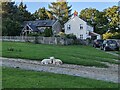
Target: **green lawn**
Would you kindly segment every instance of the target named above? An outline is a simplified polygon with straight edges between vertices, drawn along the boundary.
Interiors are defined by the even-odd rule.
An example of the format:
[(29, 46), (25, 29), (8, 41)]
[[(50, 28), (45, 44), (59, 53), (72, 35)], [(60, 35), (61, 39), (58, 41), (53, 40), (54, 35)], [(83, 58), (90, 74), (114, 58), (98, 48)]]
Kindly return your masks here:
[(3, 72), (2, 79), (2, 84), (3, 88), (118, 88), (118, 84), (113, 83), (109, 82), (102, 81), (90, 79), (77, 77), (73, 76), (58, 74), (48, 73), (44, 72), (28, 71), (17, 69), (3, 67), (2, 74)]
[[(100, 50), (98, 50), (92, 47), (88, 46), (76, 45), (66, 46), (50, 45), (37, 44), (29, 43), (12, 42), (3, 42), (2, 45), (2, 56), (7, 57), (22, 58), (27, 59), (31, 59), (40, 61), (44, 58), (49, 58), (51, 56), (55, 56), (53, 57), (61, 59), (64, 63), (75, 64), (83, 65), (88, 66), (106, 67), (108, 67), (104, 64), (100, 63), (102, 61), (112, 63), (117, 63), (112, 59), (118, 59), (118, 58), (112, 55), (106, 53)], [(11, 51), (7, 50), (10, 48), (12, 48), (15, 50)]]

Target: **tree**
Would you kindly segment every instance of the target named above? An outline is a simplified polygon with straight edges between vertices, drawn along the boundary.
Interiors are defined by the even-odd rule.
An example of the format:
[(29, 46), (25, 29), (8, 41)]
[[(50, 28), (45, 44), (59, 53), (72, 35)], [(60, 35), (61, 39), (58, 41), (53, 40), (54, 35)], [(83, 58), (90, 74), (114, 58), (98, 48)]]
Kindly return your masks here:
[(104, 16), (105, 14), (105, 12), (98, 12), (96, 15), (95, 21), (96, 25), (95, 29), (96, 27), (95, 32), (102, 35), (103, 34), (108, 30), (108, 21), (106, 17)]
[(22, 3), (24, 2), (21, 2), (18, 7), (20, 16), (21, 16), (21, 20), (20, 18), (21, 22), (31, 20), (35, 20), (35, 18), (31, 13), (26, 10), (27, 8), (27, 6)]
[(43, 19), (41, 20), (52, 19), (50, 20), (54, 19), (54, 18), (51, 12), (50, 11), (45, 9), (45, 7), (41, 8), (38, 8), (40, 9), (36, 10), (34, 14), (33, 14), (36, 19)]
[(8, 1), (10, 2), (2, 2), (2, 35), (13, 36), (20, 35), (22, 28), (23, 27), (21, 27), (24, 21), (27, 20), (31, 20), (34, 18), (30, 15), (32, 14), (30, 13), (26, 10), (27, 6), (25, 5), (24, 7), (22, 2), (21, 4), (20, 2), (19, 8), (16, 4), (15, 6), (15, 2), (11, 2), (11, 0)]
[(57, 19), (59, 20), (62, 26), (64, 26), (64, 23), (68, 21), (68, 19), (72, 16), (71, 13), (71, 7), (73, 6), (68, 6), (68, 2), (67, 2), (64, 0), (61, 2), (62, 1), (52, 2), (50, 6), (49, 4), (49, 8), (52, 13), (56, 18)]
[(94, 32), (99, 33), (97, 34), (102, 34), (106, 32), (107, 30), (108, 24), (107, 26), (108, 21), (106, 17), (104, 16), (105, 14), (105, 12), (101, 12), (97, 10), (94, 8), (87, 8), (82, 10), (81, 11), (79, 17), (86, 21), (90, 26), (91, 24), (94, 28)]
[(49, 19), (48, 15), (47, 15), (45, 7), (41, 8), (39, 8), (38, 11), (37, 10), (34, 14), (37, 19), (43, 19), (41, 20)]
[(82, 10), (81, 11), (79, 17), (84, 20), (87, 21), (91, 26), (92, 24), (92, 20), (95, 21), (96, 15), (99, 11), (94, 8), (86, 8)]
[(13, 36), (21, 34), (20, 33), (20, 26), (19, 21), (17, 21), (19, 17), (20, 20), (18, 13), (19, 12), (16, 5), (15, 4), (14, 6), (15, 2), (2, 2), (2, 35), (7, 35), (11, 36), (9, 35)]
[(112, 7), (111, 7), (107, 9), (104, 10), (106, 18), (109, 20), (109, 27), (111, 32), (120, 32), (120, 29), (119, 24), (120, 24), (119, 21), (120, 23), (119, 17), (120, 19), (119, 10), (118, 11), (119, 7), (118, 6), (114, 6)]

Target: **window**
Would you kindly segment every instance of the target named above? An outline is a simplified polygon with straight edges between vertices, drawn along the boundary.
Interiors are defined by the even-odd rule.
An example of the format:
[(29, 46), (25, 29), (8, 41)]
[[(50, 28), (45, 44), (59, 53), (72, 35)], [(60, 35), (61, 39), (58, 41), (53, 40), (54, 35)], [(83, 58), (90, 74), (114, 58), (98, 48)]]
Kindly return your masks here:
[(81, 33), (80, 38), (81, 39), (83, 39), (83, 35)]
[(71, 28), (71, 26), (69, 25), (67, 25), (67, 30), (70, 30)]
[(80, 29), (83, 29), (83, 24), (80, 24)]

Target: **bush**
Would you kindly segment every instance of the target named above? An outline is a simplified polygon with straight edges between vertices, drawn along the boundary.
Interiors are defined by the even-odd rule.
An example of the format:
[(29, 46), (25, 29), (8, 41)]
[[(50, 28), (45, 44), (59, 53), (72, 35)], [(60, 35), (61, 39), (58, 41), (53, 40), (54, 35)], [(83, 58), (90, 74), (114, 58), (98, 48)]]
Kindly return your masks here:
[(38, 33), (32, 33), (28, 34), (28, 36), (42, 36), (42, 34)]
[(109, 32), (105, 32), (107, 33), (103, 34), (103, 39), (120, 39), (120, 33), (116, 32), (113, 33)]
[(120, 39), (120, 34), (116, 35), (113, 36), (109, 38), (111, 39)]
[(66, 34), (63, 32), (59, 32), (58, 35), (54, 36), (57, 37), (66, 37)]
[(47, 37), (51, 37), (53, 35), (52, 30), (52, 28), (46, 28), (44, 32), (44, 36)]
[(71, 34), (67, 34), (66, 37), (67, 38), (76, 40), (76, 38), (77, 40), (76, 35)]

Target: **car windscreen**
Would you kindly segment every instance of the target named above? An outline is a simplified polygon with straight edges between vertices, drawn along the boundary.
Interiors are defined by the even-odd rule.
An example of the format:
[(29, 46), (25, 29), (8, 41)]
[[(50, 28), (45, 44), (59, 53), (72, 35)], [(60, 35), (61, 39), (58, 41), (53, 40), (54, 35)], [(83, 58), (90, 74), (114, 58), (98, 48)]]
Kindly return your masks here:
[(116, 41), (112, 40), (107, 41), (108, 44), (117, 44)]

